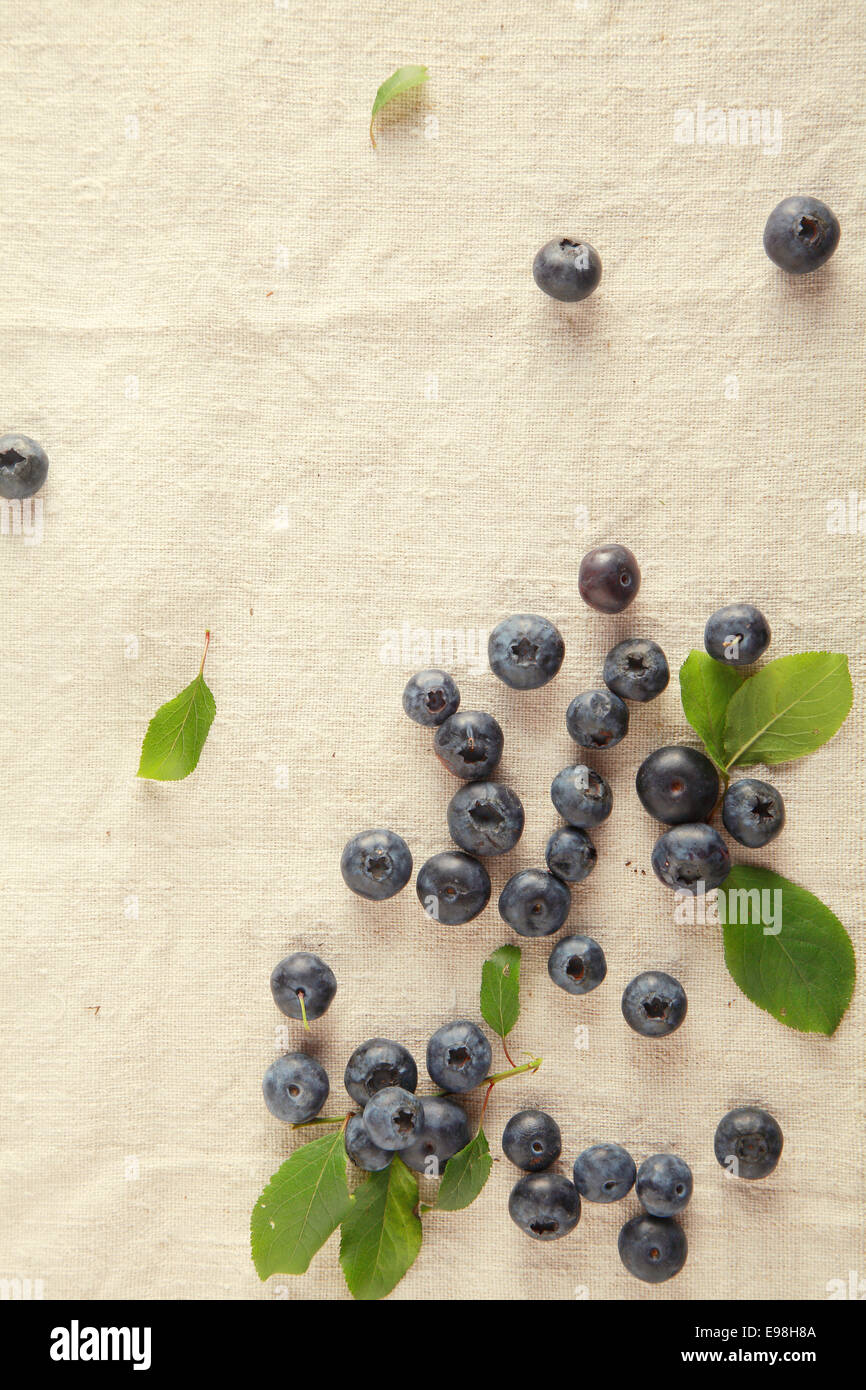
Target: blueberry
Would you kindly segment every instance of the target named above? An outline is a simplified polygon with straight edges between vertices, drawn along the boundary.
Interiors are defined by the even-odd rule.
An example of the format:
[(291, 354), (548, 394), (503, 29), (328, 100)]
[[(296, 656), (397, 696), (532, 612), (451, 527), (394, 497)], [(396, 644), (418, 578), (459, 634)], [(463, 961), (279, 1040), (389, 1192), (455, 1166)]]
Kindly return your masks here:
[(367, 899), (382, 900), (392, 897), (406, 885), (412, 873), (412, 857), (406, 842), (394, 832), (384, 828), (360, 833), (347, 842), (341, 857), (341, 873), (346, 884), (354, 892)]
[(630, 638), (622, 641), (612, 648), (605, 660), (603, 670), (603, 679), (608, 688), (621, 698), (639, 702), (647, 702), (655, 698), (665, 690), (669, 682), (670, 675), (668, 663), (664, 651), (652, 640), (641, 638)]
[(345, 1088), (351, 1097), (363, 1106), (379, 1091), (385, 1088), (398, 1086), (413, 1093), (417, 1085), (417, 1068), (413, 1057), (400, 1043), (376, 1036), (359, 1045), (349, 1058), (344, 1075)]
[(594, 939), (580, 935), (574, 935), (561, 939), (552, 950), (548, 963), (548, 973), (555, 984), (570, 994), (581, 995), (591, 991), (601, 984), (607, 973), (606, 961), (603, 950)]
[(45, 482), (49, 467), (48, 457), (37, 442), (24, 435), (10, 433), (0, 437), (0, 497), (8, 499), (21, 499), (28, 498), (38, 492)]
[(269, 981), (274, 1001), (283, 1014), (295, 1019), (315, 1020), (326, 1012), (336, 992), (337, 981), (329, 966), (316, 955), (305, 951), (300, 951), (287, 956), (274, 967)]
[(578, 580), (579, 593), (586, 603), (597, 611), (605, 613), (617, 613), (622, 611), (634, 600), (640, 585), (640, 571), (637, 561), (631, 551), (619, 544), (606, 544), (595, 548), (584, 555), (580, 565)]
[(705, 893), (721, 885), (729, 873), (731, 865), (729, 850), (719, 832), (705, 823), (677, 825), (661, 835), (654, 846), (651, 859), (653, 870), (662, 883), (677, 891), (695, 893), (702, 889)]
[(714, 1139), (714, 1150), (717, 1161), (734, 1176), (749, 1180), (767, 1177), (777, 1166), (783, 1147), (782, 1131), (776, 1120), (766, 1110), (750, 1107), (741, 1107), (729, 1111), (718, 1124)]
[(591, 872), (597, 863), (597, 852), (590, 838), (586, 832), (571, 826), (563, 826), (554, 831), (547, 843), (545, 854), (548, 869), (559, 878), (570, 883), (582, 882)]
[(627, 706), (620, 697), (606, 689), (595, 689), (584, 692), (573, 699), (566, 712), (566, 724), (571, 738), (583, 748), (603, 748), (613, 746), (621, 741), (628, 729), (629, 715)]
[(431, 727), (440, 725), (456, 711), (460, 703), (460, 692), (452, 677), (443, 671), (436, 669), (429, 669), (412, 676), (405, 687), (402, 698), (403, 708), (408, 717), (420, 725)]
[(636, 1193), (645, 1211), (654, 1217), (670, 1217), (678, 1213), (688, 1204), (693, 1188), (693, 1179), (691, 1170), (686, 1162), (678, 1156), (670, 1153), (662, 1153), (650, 1156), (642, 1162), (637, 1174)]
[(570, 826), (582, 829), (590, 828), (601, 824), (610, 814), (612, 807), (612, 793), (605, 779), (583, 763), (567, 767), (557, 774), (551, 786), (551, 798), (556, 809)]
[(704, 634), (704, 645), (710, 656), (719, 661), (737, 667), (748, 665), (756, 661), (770, 645), (771, 633), (767, 621), (761, 612), (749, 603), (734, 603), (717, 610), (707, 621)]
[(713, 763), (700, 751), (687, 746), (674, 745), (655, 750), (641, 763), (636, 776), (636, 790), (644, 809), (658, 820), (670, 825), (700, 821), (710, 815), (717, 801), (719, 790), (719, 777)]
[(461, 710), (451, 716), (438, 728), (434, 738), (434, 750), (448, 771), (467, 781), (487, 779), (501, 760), (504, 740), (501, 727), (491, 715), (483, 712)]
[(513, 615), (499, 622), (491, 631), (488, 642), (488, 658), (491, 669), (498, 678), (509, 687), (522, 690), (539, 688), (554, 678), (560, 669), (564, 655), (564, 641), (556, 627), (546, 619), (533, 614)]
[(533, 276), (538, 287), (552, 298), (566, 302), (579, 302), (592, 294), (600, 282), (602, 270), (601, 261), (597, 251), (587, 242), (579, 238), (559, 237), (545, 244), (537, 253), (533, 262)]
[(264, 1098), (268, 1109), (277, 1119), (290, 1124), (302, 1124), (314, 1117), (320, 1112), (329, 1094), (329, 1082), (327, 1074), (319, 1062), (306, 1054), (298, 1052), (280, 1056), (267, 1068), (262, 1085)]
[(502, 1137), (502, 1146), (505, 1156), (517, 1167), (527, 1172), (535, 1172), (545, 1170), (559, 1157), (561, 1150), (561, 1134), (559, 1126), (553, 1118), (543, 1111), (529, 1109), (514, 1114), (506, 1124)]
[(574, 1162), (573, 1176), (576, 1188), (586, 1200), (597, 1203), (607, 1204), (624, 1198), (634, 1185), (636, 1173), (635, 1165), (631, 1157), (623, 1147), (614, 1143), (602, 1143), (590, 1147), (583, 1151)]
[(620, 1257), (627, 1270), (635, 1277), (649, 1283), (661, 1283), (676, 1275), (685, 1263), (687, 1255), (687, 1241), (682, 1229), (674, 1220), (648, 1215), (638, 1215), (624, 1225), (619, 1235), (618, 1246)]
[(490, 878), (484, 866), (476, 859), (461, 851), (445, 851), (433, 856), (424, 863), (418, 873), (416, 883), (417, 896), (427, 915), (444, 925), (462, 925), (479, 915), (487, 905), (491, 892)]
[(363, 1112), (363, 1122), (369, 1136), (378, 1147), (385, 1150), (396, 1151), (404, 1149), (416, 1139), (422, 1127), (423, 1115), (421, 1101), (409, 1091), (399, 1086), (388, 1086), (376, 1092), (368, 1101)]
[(347, 1122), (344, 1138), (345, 1147), (348, 1158), (359, 1168), (365, 1171), (374, 1172), (383, 1170), (392, 1162), (393, 1151), (382, 1149), (371, 1140), (362, 1116), (353, 1114)]
[(817, 270), (832, 256), (839, 242), (840, 228), (837, 218), (823, 202), (808, 196), (794, 196), (785, 199), (774, 208), (766, 223), (763, 236), (764, 248), (769, 258), (779, 267), (789, 273), (798, 275)]
[(785, 825), (785, 810), (783, 798), (774, 786), (756, 778), (743, 778), (730, 784), (724, 796), (722, 807), (722, 819), (727, 830), (737, 842), (751, 848), (761, 847), (775, 838)]
[(522, 803), (515, 792), (502, 784), (490, 781), (468, 783), (458, 789), (452, 798), (447, 811), (448, 828), (453, 839), (462, 849), (476, 855), (497, 856), (510, 851), (518, 842), (523, 831), (525, 818)]
[(515, 873), (506, 883), (497, 902), (500, 916), (519, 935), (527, 937), (547, 936), (559, 930), (567, 918), (571, 905), (571, 894), (566, 884), (545, 870), (527, 869)]
[(415, 1171), (434, 1178), (440, 1177), (448, 1160), (468, 1144), (471, 1136), (468, 1119), (462, 1106), (450, 1097), (424, 1097), (422, 1101), (423, 1119), (422, 1127), (416, 1139), (400, 1155), (403, 1162)]
[(547, 1241), (558, 1239), (568, 1234), (579, 1223), (581, 1207), (580, 1197), (573, 1183), (560, 1174), (548, 1171), (525, 1174), (514, 1186), (509, 1197), (508, 1208), (511, 1218), (519, 1228), (534, 1239)]
[(646, 1037), (661, 1037), (670, 1034), (682, 1024), (687, 1012), (687, 998), (682, 985), (670, 975), (659, 971), (646, 971), (633, 978), (626, 987), (622, 996), (621, 1007), (625, 1020), (634, 1031)]
[(469, 1020), (458, 1020), (441, 1026), (431, 1037), (427, 1045), (426, 1062), (428, 1073), (435, 1084), (446, 1092), (459, 1093), (474, 1089), (488, 1075), (492, 1054), (489, 1041), (477, 1025)]

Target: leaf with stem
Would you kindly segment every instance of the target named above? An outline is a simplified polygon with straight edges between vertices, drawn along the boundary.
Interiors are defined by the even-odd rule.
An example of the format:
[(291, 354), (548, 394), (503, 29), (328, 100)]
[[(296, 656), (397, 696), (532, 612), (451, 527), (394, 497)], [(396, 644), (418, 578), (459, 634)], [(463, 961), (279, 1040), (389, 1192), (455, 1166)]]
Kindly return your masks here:
[(397, 69), (378, 89), (373, 104), (370, 125), (370, 140), (375, 149), (376, 143), (373, 133), (373, 123), (378, 112), (388, 103), (396, 97), (425, 83), (429, 76), (426, 66), (418, 65), (407, 65)]
[(180, 694), (160, 707), (149, 723), (142, 747), (137, 777), (161, 781), (182, 780), (195, 769), (216, 712), (214, 697), (204, 679), (203, 672), (210, 641), (210, 631), (205, 636), (205, 646), (198, 675)]

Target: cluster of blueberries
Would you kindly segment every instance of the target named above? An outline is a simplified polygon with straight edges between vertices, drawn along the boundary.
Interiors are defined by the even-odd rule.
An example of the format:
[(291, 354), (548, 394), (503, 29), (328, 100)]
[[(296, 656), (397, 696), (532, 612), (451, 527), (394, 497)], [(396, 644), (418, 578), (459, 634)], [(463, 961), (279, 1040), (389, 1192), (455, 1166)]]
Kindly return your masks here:
[[(815, 197), (794, 196), (785, 199), (773, 209), (765, 226), (763, 241), (766, 254), (781, 270), (797, 275), (813, 272), (825, 264), (836, 250), (840, 236), (839, 222), (829, 207)], [(559, 237), (545, 244), (536, 254), (533, 264), (533, 276), (538, 287), (552, 298), (566, 302), (579, 302), (592, 294), (600, 282), (602, 270), (601, 260), (595, 248), (582, 238)]]
[(502, 1138), (503, 1153), (526, 1174), (517, 1181), (509, 1196), (509, 1212), (513, 1221), (527, 1234), (537, 1240), (556, 1240), (568, 1234), (579, 1223), (582, 1201), (607, 1204), (624, 1199), (634, 1186), (643, 1211), (623, 1225), (618, 1240), (619, 1256), (629, 1272), (645, 1282), (658, 1283), (675, 1276), (685, 1263), (688, 1243), (680, 1225), (672, 1218), (686, 1207), (693, 1190), (693, 1178), (688, 1164), (675, 1154), (663, 1153), (648, 1156), (638, 1169), (626, 1149), (615, 1143), (599, 1143), (584, 1150), (573, 1163), (573, 1181), (550, 1169), (561, 1153), (561, 1133), (555, 1119), (538, 1109), (516, 1113), (506, 1125)]
[[(508, 1211), (518, 1226), (536, 1240), (558, 1239), (576, 1226), (582, 1201), (617, 1201), (635, 1187), (644, 1212), (626, 1223), (619, 1236), (619, 1252), (628, 1271), (649, 1283), (670, 1278), (684, 1266), (687, 1250), (685, 1234), (674, 1219), (692, 1195), (692, 1171), (676, 1154), (652, 1154), (637, 1168), (628, 1153), (617, 1144), (596, 1144), (577, 1157), (572, 1180), (550, 1170), (561, 1150), (560, 1128), (548, 1114), (530, 1109), (511, 1117), (503, 1135), (503, 1151), (524, 1173), (511, 1192)], [(524, 829), (524, 809), (515, 791), (490, 779), (503, 754), (503, 731), (491, 714), (460, 709), (460, 691), (448, 673), (431, 669), (412, 676), (403, 693), (403, 709), (415, 723), (435, 730), (432, 746), (447, 769), (463, 782), (448, 805), (448, 828), (458, 849), (435, 854), (417, 871), (416, 894), (428, 915), (443, 924), (467, 924), (488, 905), (492, 885), (481, 858), (505, 854), (517, 844)], [(349, 1159), (367, 1172), (385, 1169), (396, 1152), (412, 1168), (435, 1178), (470, 1139), (467, 1116), (454, 1096), (475, 1089), (489, 1075), (491, 1045), (477, 1024), (465, 1019), (445, 1024), (428, 1040), (426, 1069), (442, 1095), (416, 1097), (417, 1065), (405, 1046), (377, 1037), (356, 1048), (345, 1069), (345, 1088), (363, 1110), (346, 1121), (345, 1144)], [(668, 887), (693, 892), (719, 886), (730, 868), (730, 855), (721, 835), (706, 822), (719, 800), (719, 776), (709, 759), (693, 748), (673, 746), (651, 752), (638, 769), (635, 789), (645, 809), (667, 826), (651, 854), (654, 872)], [(583, 882), (596, 864), (597, 852), (587, 832), (608, 819), (613, 797), (605, 778), (583, 763), (558, 772), (550, 796), (565, 823), (552, 833), (546, 848), (547, 869), (521, 869), (506, 882), (497, 904), (502, 919), (521, 937), (549, 936), (563, 927), (571, 906), (570, 884)], [(610, 650), (603, 667), (604, 687), (578, 694), (565, 712), (568, 731), (580, 748), (601, 749), (619, 744), (629, 728), (629, 705), (654, 699), (669, 685), (669, 664), (658, 643), (630, 637)], [(532, 690), (547, 684), (561, 669), (565, 647), (560, 631), (544, 617), (523, 614), (503, 619), (490, 634), (487, 656), (493, 673), (513, 690)], [(341, 853), (341, 873), (350, 890), (379, 902), (400, 893), (412, 877), (413, 857), (401, 835), (380, 828), (355, 835)], [(782, 1151), (782, 1131), (768, 1112), (746, 1106), (728, 1113), (715, 1131), (715, 1157), (734, 1176), (759, 1179), (773, 1170)], [(327, 1073), (317, 1060), (299, 1052), (277, 1058), (264, 1077), (266, 1106), (279, 1120), (299, 1125), (317, 1117), (330, 1091)], [(672, 1033), (685, 1019), (688, 999), (679, 980), (651, 969), (636, 976), (624, 989), (621, 1008), (629, 1027), (654, 1039)], [(282, 1013), (306, 1022), (322, 1015), (335, 995), (337, 979), (319, 956), (298, 951), (277, 964), (270, 979), (273, 996)], [(585, 554), (577, 577), (580, 595), (603, 614), (623, 612), (639, 591), (640, 571), (634, 555), (623, 545), (608, 543)], [(728, 787), (721, 810), (725, 827), (743, 845), (764, 845), (782, 829), (785, 808), (775, 787), (744, 778)], [(716, 611), (706, 623), (704, 641), (711, 658), (738, 667), (755, 662), (771, 642), (767, 620), (751, 604), (737, 603)], [(547, 964), (552, 981), (570, 994), (585, 994), (604, 981), (607, 967), (602, 947), (590, 937), (571, 935), (557, 942)]]
[[(660, 1283), (679, 1273), (687, 1258), (687, 1239), (675, 1218), (689, 1203), (693, 1188), (692, 1170), (680, 1156), (668, 1152), (649, 1155), (638, 1168), (625, 1148), (615, 1143), (597, 1143), (579, 1154), (573, 1165), (573, 1180), (550, 1170), (561, 1151), (561, 1132), (554, 1118), (536, 1109), (516, 1113), (506, 1125), (502, 1138), (503, 1153), (525, 1174), (513, 1187), (509, 1200), (509, 1214), (524, 1233), (538, 1240), (556, 1240), (572, 1231), (581, 1217), (581, 1200), (606, 1204), (622, 1200), (634, 1187), (643, 1212), (624, 1223), (618, 1238), (619, 1255), (628, 1272), (647, 1283)], [(773, 1171), (781, 1155), (783, 1136), (776, 1120), (764, 1110), (744, 1107), (730, 1111), (718, 1125), (713, 1143), (717, 1160), (731, 1175), (749, 1179), (763, 1178)]]
[[(554, 1118), (539, 1110), (523, 1110), (510, 1118), (502, 1134), (503, 1153), (523, 1174), (511, 1191), (508, 1207), (511, 1218), (530, 1237), (547, 1242), (567, 1235), (581, 1219), (581, 1200), (600, 1203), (619, 1201), (634, 1187), (644, 1212), (625, 1223), (619, 1235), (619, 1257), (632, 1275), (647, 1282), (662, 1282), (679, 1272), (687, 1256), (686, 1236), (674, 1218), (686, 1207), (693, 1189), (692, 1171), (683, 1159), (669, 1152), (648, 1156), (639, 1168), (621, 1145), (603, 1142), (585, 1149), (573, 1163), (573, 1181), (550, 1169), (561, 1153), (561, 1132)], [(414, 1058), (401, 1043), (372, 1037), (354, 1050), (345, 1068), (344, 1087), (362, 1111), (347, 1119), (344, 1140), (348, 1158), (363, 1171), (383, 1171), (397, 1152), (410, 1169), (440, 1179), (448, 1160), (470, 1143), (467, 1113), (455, 1097), (477, 1088), (488, 1076), (492, 1055), (489, 1040), (472, 1020), (455, 1020), (437, 1029), (426, 1045), (426, 1072), (444, 1094), (417, 1097), (418, 1070)], [(750, 1179), (766, 1177), (777, 1165), (784, 1141), (778, 1124), (766, 1111), (745, 1107), (728, 1112), (715, 1131), (714, 1150), (719, 1163), (734, 1176)], [(317, 1117), (329, 1094), (329, 1077), (318, 1061), (299, 1051), (275, 1059), (264, 1076), (263, 1091), (268, 1110), (282, 1122), (298, 1125)], [(276, 1005), (286, 1016), (306, 1023), (322, 1016), (335, 996), (338, 981), (321, 957), (300, 950), (280, 961), (271, 974), (271, 988)]]
[[(518, 843), (524, 828), (524, 810), (517, 792), (491, 778), (503, 752), (503, 730), (490, 713), (460, 709), (460, 692), (452, 677), (442, 670), (425, 670), (411, 677), (403, 693), (403, 708), (412, 721), (435, 730), (432, 746), (448, 770), (463, 781), (446, 810), (449, 832), (458, 848), (432, 855), (417, 872), (416, 893), (427, 915), (446, 925), (466, 924), (482, 912), (491, 897), (491, 880), (482, 859), (507, 853)], [(711, 759), (695, 748), (676, 745), (655, 750), (642, 763), (636, 775), (636, 792), (644, 808), (667, 827), (652, 851), (652, 868), (662, 883), (675, 890), (693, 893), (718, 888), (731, 868), (730, 852), (720, 832), (706, 822), (719, 800), (720, 779)], [(510, 876), (497, 900), (500, 917), (520, 936), (550, 936), (563, 926), (571, 909), (571, 885), (584, 881), (597, 863), (597, 852), (588, 832), (603, 823), (611, 813), (614, 798), (605, 777), (582, 762), (562, 769), (551, 784), (551, 800), (565, 822), (549, 838), (545, 853), (547, 869), (525, 868)], [(629, 728), (629, 702), (646, 703), (664, 691), (671, 677), (665, 653), (657, 643), (646, 638), (626, 638), (609, 651), (603, 666), (604, 687), (577, 694), (566, 709), (566, 728), (578, 747), (599, 750), (619, 744)], [(502, 620), (489, 635), (488, 658), (493, 673), (513, 690), (531, 690), (547, 684), (560, 671), (565, 651), (562, 635), (548, 619), (526, 613)], [(412, 876), (413, 858), (404, 838), (390, 829), (376, 829), (353, 836), (342, 851), (341, 871), (346, 884), (361, 897), (382, 901), (400, 892)], [(778, 789), (756, 778), (731, 782), (722, 801), (722, 822), (735, 840), (752, 848), (768, 843), (784, 827), (785, 807)], [(636, 557), (623, 545), (609, 544), (592, 549), (581, 561), (578, 584), (582, 598), (599, 612), (618, 613), (629, 605), (641, 584)], [(622, 996), (622, 1014), (635, 1031), (654, 1038), (674, 1031), (686, 1015), (686, 995), (680, 983), (661, 971), (646, 971), (630, 982)], [(753, 663), (771, 642), (768, 622), (752, 604), (734, 602), (712, 614), (705, 627), (705, 648), (715, 660), (738, 667)], [(607, 967), (602, 947), (590, 937), (572, 934), (556, 943), (547, 966), (553, 982), (571, 994), (585, 994), (603, 982)]]
[[(492, 1055), (490, 1043), (480, 1028), (470, 1020), (456, 1020), (440, 1027), (427, 1042), (426, 1064), (429, 1077), (446, 1094), (416, 1097), (418, 1073), (414, 1058), (401, 1043), (380, 1037), (369, 1039), (354, 1050), (345, 1068), (344, 1081), (347, 1092), (363, 1110), (347, 1119), (344, 1147), (352, 1163), (366, 1171), (380, 1171), (389, 1165), (396, 1151), (413, 1170), (438, 1179), (447, 1161), (469, 1143), (470, 1133), (466, 1112), (453, 1096), (474, 1089), (488, 1076)], [(267, 1109), (279, 1120), (295, 1125), (306, 1123), (319, 1114), (330, 1092), (329, 1076), (318, 1060), (298, 1051), (278, 1057), (267, 1069), (262, 1086)], [(300, 950), (280, 961), (271, 974), (271, 989), (276, 1005), (287, 1017), (307, 1022), (320, 1017), (328, 1009), (338, 986), (333, 972), (319, 956)]]

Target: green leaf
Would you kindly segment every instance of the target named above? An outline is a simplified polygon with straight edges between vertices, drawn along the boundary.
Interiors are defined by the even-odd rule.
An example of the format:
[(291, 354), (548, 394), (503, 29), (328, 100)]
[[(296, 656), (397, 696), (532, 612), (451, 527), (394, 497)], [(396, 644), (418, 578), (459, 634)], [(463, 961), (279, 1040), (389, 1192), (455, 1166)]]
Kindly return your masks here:
[(370, 1173), (353, 1196), (350, 1208), (342, 1223), (340, 1259), (347, 1285), (355, 1299), (368, 1301), (382, 1298), (392, 1291), (417, 1257), (422, 1243), (422, 1226), (415, 1210), (418, 1200), (418, 1185), (416, 1179), (396, 1154), (388, 1167), (382, 1171)]
[(682, 704), (686, 719), (702, 740), (709, 755), (720, 769), (724, 770), (723, 734), (726, 710), (730, 700), (746, 678), (737, 668), (717, 661), (704, 652), (693, 649), (680, 669), (679, 675)]
[(137, 777), (163, 781), (183, 779), (195, 769), (216, 712), (214, 698), (202, 675), (210, 637), (209, 631), (206, 635), (205, 651), (198, 675), (180, 694), (160, 707), (150, 722), (143, 743)]
[(275, 1273), (300, 1275), (306, 1271), (313, 1257), (344, 1218), (350, 1204), (346, 1178), (346, 1158), (343, 1129), (339, 1128), (333, 1133), (299, 1147), (270, 1180), (253, 1208), (251, 1220), (251, 1246), (254, 1265), (262, 1281)]
[(406, 65), (396, 70), (378, 89), (373, 105), (370, 126), (370, 138), (375, 148), (375, 140), (373, 136), (373, 122), (378, 112), (388, 103), (396, 97), (425, 83), (429, 77), (427, 66), (415, 65)]
[(447, 1161), (439, 1187), (437, 1208), (448, 1211), (456, 1211), (468, 1207), (481, 1192), (489, 1176), (492, 1166), (492, 1160), (484, 1130), (480, 1128), (469, 1144)]
[(521, 952), (518, 947), (508, 944), (497, 949), (483, 964), (480, 1003), (482, 1015), (491, 1028), (504, 1039), (514, 1026), (519, 1016), (520, 1007), (519, 992), (519, 980)]
[(774, 764), (795, 759), (818, 748), (835, 734), (847, 716), (854, 698), (846, 655), (826, 652), (806, 652), (783, 657), (769, 663), (751, 676), (731, 698), (727, 711), (724, 737), (725, 767), (755, 763)]
[[(750, 999), (785, 1024), (802, 1032), (834, 1033), (849, 1004), (855, 981), (855, 959), (851, 941), (837, 917), (813, 894), (766, 869), (741, 865), (733, 867), (718, 895), (719, 918), (724, 924), (725, 961), (734, 980)], [(751, 894), (748, 904), (742, 893)]]

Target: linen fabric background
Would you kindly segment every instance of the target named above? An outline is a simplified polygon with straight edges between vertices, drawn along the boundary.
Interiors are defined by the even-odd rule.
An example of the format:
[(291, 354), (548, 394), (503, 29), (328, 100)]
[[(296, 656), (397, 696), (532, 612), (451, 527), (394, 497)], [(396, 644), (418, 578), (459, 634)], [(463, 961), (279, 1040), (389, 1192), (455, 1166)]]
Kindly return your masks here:
[[(395, 1299), (821, 1299), (863, 1266), (863, 1005), (857, 999), (833, 1039), (796, 1034), (750, 1004), (725, 971), (718, 928), (681, 926), (648, 864), (657, 832), (633, 793), (634, 770), (653, 746), (692, 739), (680, 709), (676, 672), (716, 606), (746, 598), (769, 615), (773, 656), (810, 648), (846, 651), (863, 695), (863, 533), (827, 530), (834, 498), (856, 507), (863, 484), (863, 12), (829, 3), (477, 4), (142, 0), (16, 3), (3, 4), (3, 297), (4, 426), (40, 439), (51, 458), (39, 543), (0, 536), (4, 919), (0, 1274), (58, 1298), (347, 1298), (333, 1237), (304, 1278), (258, 1282), (247, 1250), (250, 1208), (265, 1182), (300, 1140), (263, 1107), (260, 1077), (278, 1050), (309, 1046), (331, 1074), (330, 1114), (343, 1109), (342, 1069), (353, 1046), (376, 1033), (404, 1041), (423, 1067), (426, 1037), (451, 1016), (477, 1017), (481, 961), (510, 936), (495, 901), (508, 874), (539, 863), (556, 819), (547, 790), (558, 768), (580, 759), (563, 724), (568, 700), (599, 681), (604, 653), (626, 634), (657, 638), (675, 673), (664, 696), (633, 713), (627, 741), (591, 761), (612, 781), (615, 803), (592, 878), (575, 890), (569, 928), (596, 936), (608, 954), (608, 981), (585, 1000), (566, 997), (546, 977), (550, 940), (523, 943), (523, 1007), (510, 1050), (545, 1058), (540, 1072), (501, 1084), (488, 1106), (494, 1173), (468, 1212), (425, 1216), (425, 1246)], [(340, 847), (357, 830), (386, 824), (407, 837), (417, 864), (449, 844), (444, 811), (456, 785), (401, 709), (401, 690), (440, 630), (467, 708), (490, 709), (506, 730), (501, 776), (524, 798), (528, 828), (517, 850), (492, 865), (492, 905), (466, 928), (438, 928), (423, 917), (412, 887), (382, 906), (352, 897), (338, 874)], [(578, 1230), (555, 1245), (529, 1242), (506, 1216), (513, 1171), (499, 1148), (506, 1117), (527, 1105), (550, 1110), (564, 1131), (563, 1172), (584, 1145), (611, 1138), (641, 1157), (673, 1148), (694, 1168), (686, 1269), (658, 1289), (631, 1280), (617, 1259), (616, 1233), (638, 1203), (586, 1207)], [(789, 825), (775, 846), (736, 859), (770, 865), (818, 894), (862, 941), (862, 742), (856, 708), (843, 731), (817, 754), (770, 773), (787, 800)], [(217, 716), (196, 773), (178, 785), (136, 780), (140, 742), (153, 711), (195, 676), (207, 626)], [(567, 641), (560, 677), (537, 693), (508, 692), (473, 655), (478, 632), (521, 610), (549, 616)], [(824, 197), (841, 219), (841, 248), (819, 275), (788, 279), (765, 258), (760, 235), (771, 207), (796, 191)], [(785, 1130), (784, 1159), (769, 1182), (728, 1182), (711, 1153), (717, 1119), (745, 1101), (767, 1106)], [(267, 979), (278, 958), (300, 946), (322, 953), (340, 980), (335, 1003), (309, 1039), (274, 1010)], [(601, 289), (583, 306), (559, 306), (536, 291), (529, 268), (539, 245), (566, 232), (591, 239), (605, 263)], [(638, 601), (618, 619), (590, 613), (576, 592), (580, 555), (604, 539), (628, 543), (644, 571)], [(674, 972), (689, 992), (687, 1023), (661, 1045), (636, 1037), (619, 1015), (623, 984), (650, 966)], [(782, 143), (697, 143), (712, 109), (761, 111)], [(430, 85), (382, 114), (374, 152), (366, 128), (376, 87), (403, 62), (428, 64)]]

